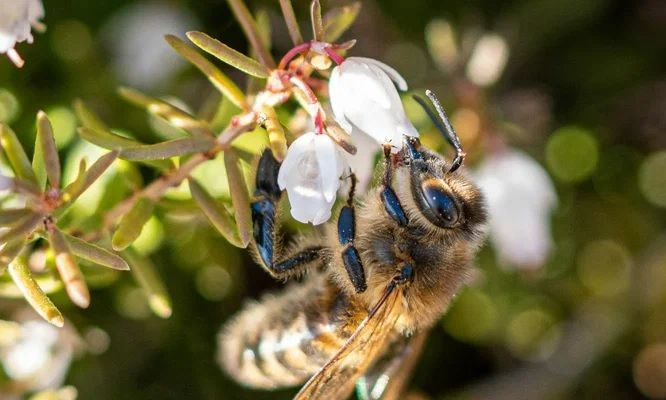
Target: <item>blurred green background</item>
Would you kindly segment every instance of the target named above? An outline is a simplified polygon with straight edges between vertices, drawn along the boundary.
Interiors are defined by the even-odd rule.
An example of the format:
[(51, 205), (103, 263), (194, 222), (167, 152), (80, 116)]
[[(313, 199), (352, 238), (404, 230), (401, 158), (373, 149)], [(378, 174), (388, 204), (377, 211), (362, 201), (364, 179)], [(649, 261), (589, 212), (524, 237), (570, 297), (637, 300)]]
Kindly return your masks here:
[[(411, 386), (416, 398), (450, 399), (483, 398), (605, 399), (666, 398), (666, 6), (661, 0), (622, 0), (424, 1), (365, 1), (357, 22), (343, 38), (359, 40), (350, 54), (377, 58), (399, 69), (415, 92), (429, 87), (440, 95), (471, 156), (471, 170), (493, 156), (494, 146), (521, 149), (544, 167), (554, 183), (558, 205), (544, 216), (551, 221), (552, 246), (542, 262), (523, 265), (500, 259), (490, 243), (481, 251), (472, 284), (459, 295), (446, 317), (432, 330)], [(173, 315), (165, 321), (153, 315), (129, 273), (100, 276), (89, 310), (76, 310), (61, 293), (53, 297), (90, 348), (73, 362), (65, 383), (77, 387), (80, 399), (289, 399), (295, 391), (259, 392), (241, 388), (222, 373), (215, 361), (217, 329), (249, 299), (278, 287), (246, 254), (229, 245), (213, 230), (169, 212), (169, 204), (162, 206), (137, 249), (150, 256), (164, 280), (173, 302)], [(34, 115), (41, 108), (52, 118), (66, 169), (73, 171), (78, 154), (93, 150), (76, 136), (72, 100), (84, 99), (110, 125), (150, 142), (170, 136), (167, 127), (119, 99), (115, 90), (123, 84), (200, 109), (214, 91), (199, 73), (177, 59), (163, 42), (161, 35), (199, 29), (244, 52), (247, 44), (225, 1), (128, 1), (45, 0), (47, 32), (36, 35), (34, 44), (17, 46), (27, 65), (19, 71), (5, 59), (0, 60), (0, 121), (9, 122), (29, 150), (34, 140)], [(465, 67), (480, 38), (491, 32), (502, 37), (508, 59), (498, 78), (487, 84), (472, 83)], [(273, 29), (273, 53), (278, 57), (291, 47), (276, 1), (248, 1), (251, 10), (264, 12)], [(96, 211), (101, 203), (114, 204), (126, 190), (105, 193), (76, 209), (72, 221)], [(409, 101), (406, 106), (429, 146), (448, 149)], [(292, 0), (304, 32), (308, 32), (308, 1)], [(2, 317), (8, 319), (23, 301), (0, 300)], [(138, 180), (155, 178), (151, 171), (135, 170)], [(324, 10), (347, 3), (323, 0)], [(291, 233), (308, 228), (291, 222), (287, 227)], [(231, 77), (243, 83), (243, 75), (226, 67)], [(200, 176), (215, 181), (214, 166)], [(95, 337), (110, 341), (95, 348)], [(458, 43), (457, 50), (448, 45), (448, 38)]]

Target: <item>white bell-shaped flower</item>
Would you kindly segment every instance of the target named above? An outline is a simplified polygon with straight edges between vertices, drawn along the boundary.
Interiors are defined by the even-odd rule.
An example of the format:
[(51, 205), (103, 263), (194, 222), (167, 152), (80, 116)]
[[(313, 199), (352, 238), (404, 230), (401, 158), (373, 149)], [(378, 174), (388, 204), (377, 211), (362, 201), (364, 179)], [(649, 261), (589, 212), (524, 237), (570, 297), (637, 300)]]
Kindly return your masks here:
[(418, 132), (407, 118), (399, 95), (393, 82), (397, 85), (400, 90), (407, 90), (407, 84), (397, 71), (385, 64), (373, 59), (358, 57), (350, 57), (333, 69), (329, 82), (329, 91), (330, 101), (336, 120), (344, 129), (353, 134), (355, 128), (364, 132), (381, 144), (390, 143), (396, 148), (402, 148), (403, 135), (418, 136)]
[(331, 210), (336, 198), (336, 194), (340, 184), (340, 179), (345, 167), (345, 162), (337, 146), (327, 135), (308, 132), (296, 139), (288, 149), (287, 155), (280, 168), (278, 176), (278, 183), (280, 188), (287, 191), (293, 218), (304, 223), (310, 222), (317, 225), (327, 221), (331, 215)]
[(14, 63), (19, 67), (23, 65), (23, 61), (14, 49), (16, 44), (25, 41), (32, 44), (33, 38), (31, 31), (32, 28), (41, 26), (40, 20), (44, 15), (44, 9), (41, 0), (11, 0), (11, 1), (0, 1), (0, 54), (7, 54)]
[(550, 216), (557, 203), (557, 196), (552, 182), (546, 171), (533, 159), (524, 153), (513, 149), (509, 149), (486, 158), (475, 174), (475, 179), (486, 197), (490, 219), (490, 239), (502, 264), (521, 269), (536, 269), (542, 266), (548, 256), (552, 246), (550, 227)]

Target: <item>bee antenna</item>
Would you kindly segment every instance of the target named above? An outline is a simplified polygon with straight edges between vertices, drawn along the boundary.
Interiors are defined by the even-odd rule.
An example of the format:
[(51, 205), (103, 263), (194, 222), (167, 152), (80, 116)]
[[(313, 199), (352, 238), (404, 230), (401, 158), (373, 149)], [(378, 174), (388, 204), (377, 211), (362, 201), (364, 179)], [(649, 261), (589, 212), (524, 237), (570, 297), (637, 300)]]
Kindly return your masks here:
[(437, 111), (437, 115), (434, 114), (424, 99), (419, 96), (415, 95), (413, 97), (424, 110), (437, 128), (445, 137), (446, 141), (456, 150), (456, 156), (448, 172), (450, 173), (456, 171), (462, 164), (466, 155), (462, 148), (460, 141), (451, 124), (440, 102), (434, 93), (430, 90), (426, 90), (426, 95)]

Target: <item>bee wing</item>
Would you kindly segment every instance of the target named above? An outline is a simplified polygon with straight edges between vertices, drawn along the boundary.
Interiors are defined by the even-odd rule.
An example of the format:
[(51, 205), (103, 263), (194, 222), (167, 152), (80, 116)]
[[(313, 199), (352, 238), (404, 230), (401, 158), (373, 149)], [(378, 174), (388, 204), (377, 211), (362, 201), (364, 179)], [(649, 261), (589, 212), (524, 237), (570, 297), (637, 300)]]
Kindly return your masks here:
[(342, 399), (348, 397), (353, 390), (356, 380), (365, 373), (368, 368), (374, 361), (386, 343), (398, 318), (398, 313), (392, 312), (398, 303), (401, 290), (392, 283), (386, 288), (385, 293), (352, 335), (338, 351), (303, 387), (293, 399), (298, 400)]
[(402, 338), (392, 344), (388, 352), (378, 359), (366, 373), (357, 381), (356, 386), (357, 398), (365, 400), (395, 400), (399, 399), (406, 385), (425, 343), (427, 337), (428, 331), (422, 331), (411, 337), (407, 338)]

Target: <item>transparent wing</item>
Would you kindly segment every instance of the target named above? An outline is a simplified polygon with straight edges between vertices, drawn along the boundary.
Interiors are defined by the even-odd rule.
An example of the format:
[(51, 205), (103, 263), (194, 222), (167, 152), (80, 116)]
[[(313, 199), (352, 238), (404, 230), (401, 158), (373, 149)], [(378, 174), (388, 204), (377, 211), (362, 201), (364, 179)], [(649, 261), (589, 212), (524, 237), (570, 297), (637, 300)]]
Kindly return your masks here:
[(428, 331), (422, 331), (413, 336), (393, 342), (390, 347), (368, 370), (356, 383), (356, 392), (358, 400), (397, 400), (401, 397), (423, 348)]
[(343, 399), (348, 397), (353, 391), (356, 380), (365, 373), (368, 368), (375, 360), (388, 341), (398, 317), (398, 313), (393, 311), (399, 303), (399, 299), (402, 289), (398, 287), (392, 282), (387, 287), (382, 297), (352, 335), (339, 350), (303, 387), (293, 400), (306, 400)]

